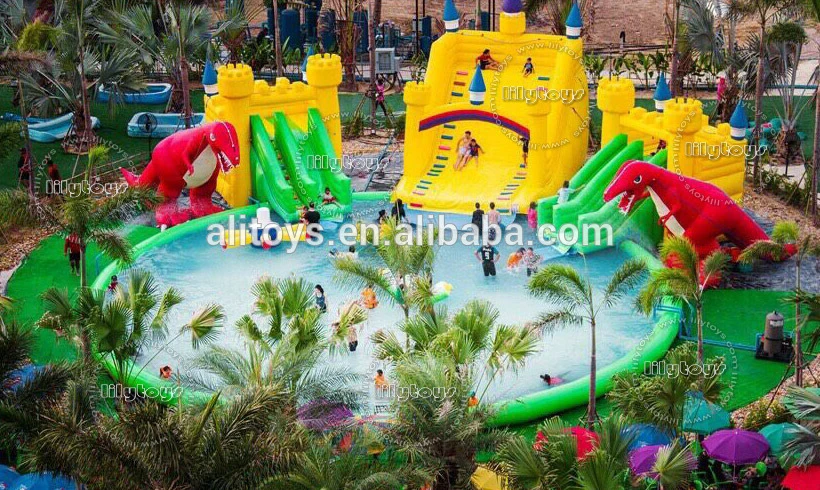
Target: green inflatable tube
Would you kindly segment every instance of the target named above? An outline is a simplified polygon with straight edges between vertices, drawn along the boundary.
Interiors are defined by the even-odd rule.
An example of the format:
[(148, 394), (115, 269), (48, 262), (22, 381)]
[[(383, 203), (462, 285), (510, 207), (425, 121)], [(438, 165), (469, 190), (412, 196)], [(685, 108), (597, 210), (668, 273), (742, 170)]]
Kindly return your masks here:
[(303, 157), (304, 144), (297, 141), (292, 131), (286, 116), (281, 112), (275, 112), (272, 119), (274, 127), (274, 139), (277, 147), (281, 152), (286, 171), (290, 178), (290, 182), (303, 204), (317, 201), (324, 190), (319, 188), (319, 184), (307, 171), (306, 167), (299, 162)]
[(251, 133), (251, 149), (250, 156), (253, 194), (258, 200), (267, 202), (271, 208), (275, 212), (287, 222), (292, 223), (299, 220), (298, 201), (294, 199), (294, 190), (285, 177), (281, 165), (263, 122), (257, 114), (250, 117)]
[(352, 198), (353, 202), (376, 202), (380, 201), (388, 204), (391, 200), (391, 193), (388, 191), (365, 191), (363, 192), (354, 192)]
[[(587, 403), (589, 394), (589, 376), (582, 378), (535, 393), (523, 396), (511, 401), (497, 402), (494, 406), (496, 414), (489, 423), (492, 426), (516, 425), (534, 421)], [(658, 315), (658, 319), (651, 333), (645, 338), (627, 355), (597, 371), (596, 394), (600, 396), (610, 391), (613, 385), (613, 378), (616, 374), (624, 372), (642, 372), (645, 363), (659, 360), (663, 357), (677, 336), (681, 313), (673, 311), (663, 311)], [(620, 248), (633, 257), (643, 259), (651, 269), (661, 268), (662, 264), (655, 256), (632, 241), (624, 241)], [(663, 305), (676, 307), (671, 299), (664, 299)]]

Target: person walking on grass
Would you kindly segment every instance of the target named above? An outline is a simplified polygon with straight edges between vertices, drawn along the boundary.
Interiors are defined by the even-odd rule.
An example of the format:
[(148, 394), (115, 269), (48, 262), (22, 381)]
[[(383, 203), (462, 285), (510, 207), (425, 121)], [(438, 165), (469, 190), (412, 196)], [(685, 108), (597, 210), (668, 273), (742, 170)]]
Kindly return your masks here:
[(384, 114), (385, 118), (389, 118), (388, 111), (385, 102), (385, 86), (383, 77), (380, 74), (377, 78), (375, 86), (375, 93), (376, 107), (381, 108)]
[(81, 254), (85, 248), (85, 246), (77, 233), (71, 233), (65, 238), (64, 245), (64, 255), (69, 256), (69, 262), (72, 273), (78, 276), (80, 275), (80, 270)]

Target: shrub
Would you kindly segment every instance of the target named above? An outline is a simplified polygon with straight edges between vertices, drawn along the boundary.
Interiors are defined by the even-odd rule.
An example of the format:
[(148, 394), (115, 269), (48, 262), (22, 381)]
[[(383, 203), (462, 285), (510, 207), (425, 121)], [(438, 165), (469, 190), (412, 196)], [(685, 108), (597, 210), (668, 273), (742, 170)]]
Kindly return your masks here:
[(755, 402), (749, 407), (749, 411), (742, 423), (742, 428), (748, 430), (758, 430), (769, 424), (785, 422), (790, 419), (790, 414), (783, 404), (776, 400), (772, 402), (766, 397)]

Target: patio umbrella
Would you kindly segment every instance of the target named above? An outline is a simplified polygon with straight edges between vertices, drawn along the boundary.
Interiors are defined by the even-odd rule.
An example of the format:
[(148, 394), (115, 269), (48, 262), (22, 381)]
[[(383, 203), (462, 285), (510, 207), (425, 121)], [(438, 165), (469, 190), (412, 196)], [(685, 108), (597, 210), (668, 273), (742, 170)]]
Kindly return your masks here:
[(657, 453), (665, 445), (646, 445), (630, 452), (629, 457), (629, 461), (630, 469), (637, 475), (643, 475), (651, 472), (657, 458)]
[(702, 444), (710, 458), (733, 465), (753, 464), (763, 459), (771, 447), (765, 437), (759, 433), (737, 429), (731, 430), (721, 430), (706, 438)]
[(9, 489), (12, 490), (74, 490), (76, 487), (72, 481), (63, 477), (56, 476), (48, 472), (34, 473), (23, 475), (16, 479)]
[(803, 468), (797, 467), (793, 467), (789, 470), (781, 484), (785, 488), (792, 490), (820, 490), (820, 466), (815, 465)]
[(576, 438), (577, 444), (577, 457), (580, 461), (584, 458), (597, 447), (599, 440), (599, 436), (594, 432), (582, 427), (575, 426), (569, 429), (569, 433)]
[(322, 431), (341, 426), (351, 421), (354, 415), (350, 409), (343, 404), (330, 402), (323, 400), (313, 400), (303, 405), (297, 409), (297, 417), (304, 426), (312, 430)]
[(622, 429), (621, 433), (624, 438), (630, 437), (633, 441), (629, 444), (628, 449), (630, 451), (646, 446), (663, 445), (669, 444), (672, 440), (672, 436), (651, 424), (640, 423), (627, 426)]
[(6, 489), (11, 488), (12, 483), (21, 476), (16, 471), (4, 465), (0, 465), (0, 489)]
[(759, 432), (769, 443), (771, 452), (776, 456), (781, 456), (785, 451), (785, 444), (796, 436), (796, 425), (791, 423), (779, 423), (777, 424), (770, 424), (762, 428)]
[(718, 430), (730, 427), (730, 414), (720, 406), (706, 401), (701, 392), (688, 392), (684, 406), (684, 413), (682, 429), (685, 432), (692, 432), (700, 434), (710, 434)]

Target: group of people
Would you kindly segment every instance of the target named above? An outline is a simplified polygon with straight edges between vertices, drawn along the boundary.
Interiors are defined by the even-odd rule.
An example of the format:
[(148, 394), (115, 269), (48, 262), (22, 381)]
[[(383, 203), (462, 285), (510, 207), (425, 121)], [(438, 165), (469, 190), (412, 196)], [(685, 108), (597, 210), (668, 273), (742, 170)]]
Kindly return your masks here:
[[(479, 66), (482, 70), (491, 69), (498, 69), (502, 66), (498, 61), (493, 58), (489, 49), (484, 49), (481, 55), (477, 56), (475, 60), (477, 66)], [(534, 70), (534, 66), (531, 57), (528, 57), (523, 65), (522, 76), (526, 78), (533, 74)]]
[[(28, 148), (22, 147), (19, 151), (19, 156), (17, 165), (18, 169), (18, 180), (20, 185), (25, 188), (30, 188), (32, 184), (31, 180), (34, 169), (35, 160)], [(59, 190), (60, 188), (59, 184), (62, 180), (61, 175), (57, 166), (50, 156), (46, 156), (43, 161), (43, 165), (46, 170), (46, 175), (51, 184), (51, 188)]]

